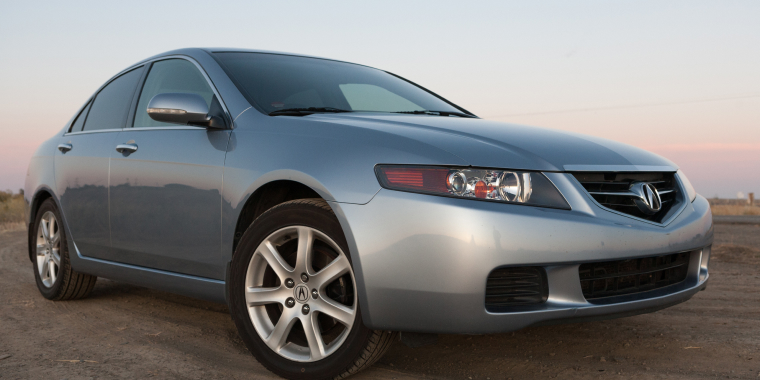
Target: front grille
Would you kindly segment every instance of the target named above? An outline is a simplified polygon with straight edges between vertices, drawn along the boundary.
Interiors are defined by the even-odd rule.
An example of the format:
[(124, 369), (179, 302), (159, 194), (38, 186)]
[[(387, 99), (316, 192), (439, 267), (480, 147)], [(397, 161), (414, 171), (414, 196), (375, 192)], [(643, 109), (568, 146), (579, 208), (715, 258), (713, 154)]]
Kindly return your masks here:
[(686, 279), (690, 254), (686, 252), (653, 257), (614, 261), (580, 264), (579, 273), (582, 291), (585, 298), (589, 300), (644, 292), (680, 283)]
[[(675, 177), (675, 173), (661, 172), (634, 172), (630, 173), (618, 172), (574, 172), (574, 176), (596, 201), (606, 208), (647, 220), (659, 223), (663, 222), (671, 213), (679, 202), (680, 197), (679, 190)], [(631, 185), (635, 182), (651, 183), (657, 190), (662, 201), (662, 209), (654, 215), (648, 215), (642, 212), (634, 202), (635, 197), (630, 194)]]
[(499, 268), (492, 271), (487, 278), (485, 302), (486, 308), (489, 312), (509, 311), (515, 307), (533, 305), (542, 303), (546, 301), (548, 297), (548, 287), (545, 269), (541, 267), (510, 267), (506, 268)]

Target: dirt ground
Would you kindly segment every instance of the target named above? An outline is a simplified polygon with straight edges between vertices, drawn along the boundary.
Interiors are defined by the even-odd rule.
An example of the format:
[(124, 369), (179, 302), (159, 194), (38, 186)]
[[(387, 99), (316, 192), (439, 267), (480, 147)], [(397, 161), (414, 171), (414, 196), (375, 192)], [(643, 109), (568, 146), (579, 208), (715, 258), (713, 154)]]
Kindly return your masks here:
[[(398, 341), (381, 361), (354, 379), (399, 379), (422, 378), (460, 379), (516, 379), (661, 378), (684, 379), (707, 378), (760, 378), (760, 226), (718, 224), (716, 228), (716, 238), (709, 287), (687, 302), (656, 313), (608, 321), (530, 328), (512, 333), (476, 336), (442, 335), (436, 345), (411, 349)], [(25, 245), (25, 231), (0, 231), (0, 379), (160, 378), (165, 379), (275, 379), (250, 355), (239, 338), (225, 306), (101, 279), (88, 299), (70, 302), (46, 301), (37, 291)]]

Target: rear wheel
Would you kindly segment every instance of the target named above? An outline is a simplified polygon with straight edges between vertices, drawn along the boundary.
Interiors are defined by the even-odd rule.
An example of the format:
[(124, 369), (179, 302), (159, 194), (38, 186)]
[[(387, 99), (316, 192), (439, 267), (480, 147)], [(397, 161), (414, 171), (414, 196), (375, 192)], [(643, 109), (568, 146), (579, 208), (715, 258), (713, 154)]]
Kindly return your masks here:
[(242, 237), (234, 257), (229, 287), (231, 310), (241, 336), (252, 353), (262, 364), (276, 374), (291, 379), (322, 379), (346, 377), (371, 365), (387, 350), (394, 338), (394, 333), (367, 329), (362, 322), (358, 301), (354, 274), (345, 239), (339, 224), (328, 204), (320, 199), (305, 199), (286, 202), (267, 211), (254, 221)]
[(33, 263), (35, 278), (39, 291), (45, 298), (53, 300), (71, 300), (86, 297), (91, 291), (96, 283), (97, 277), (77, 272), (72, 269), (69, 260), (69, 253), (65, 231), (56, 204), (52, 199), (47, 199), (38, 209), (34, 227), (35, 234), (31, 242), (35, 253)]

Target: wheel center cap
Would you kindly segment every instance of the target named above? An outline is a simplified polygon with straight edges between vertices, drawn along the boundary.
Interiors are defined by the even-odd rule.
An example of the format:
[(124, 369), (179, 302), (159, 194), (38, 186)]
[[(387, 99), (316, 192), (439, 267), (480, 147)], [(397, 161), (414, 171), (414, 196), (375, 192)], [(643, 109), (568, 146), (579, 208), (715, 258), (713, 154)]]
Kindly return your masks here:
[(304, 284), (298, 284), (294, 289), (294, 298), (300, 303), (306, 303), (309, 299), (309, 291), (308, 287)]

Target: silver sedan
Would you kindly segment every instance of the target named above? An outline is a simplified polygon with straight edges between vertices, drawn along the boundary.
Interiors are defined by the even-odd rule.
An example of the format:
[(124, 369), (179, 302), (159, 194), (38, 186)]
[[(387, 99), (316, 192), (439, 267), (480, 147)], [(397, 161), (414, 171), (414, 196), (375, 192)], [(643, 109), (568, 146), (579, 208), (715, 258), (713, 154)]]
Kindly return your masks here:
[(40, 292), (50, 300), (69, 300), (88, 296), (98, 276), (228, 304), (246, 347), (269, 370), (288, 379), (323, 379), (345, 377), (373, 364), (399, 335), (408, 344), (422, 344), (438, 333), (478, 334), (510, 331), (532, 325), (616, 317), (650, 312), (683, 302), (706, 287), (713, 232), (710, 208), (674, 163), (645, 151), (612, 141), (566, 132), (486, 121), (421, 86), (389, 72), (335, 60), (272, 52), (223, 49), (185, 49), (164, 53), (136, 63), (109, 80), (90, 97), (61, 130), (39, 147), (30, 163), (24, 192), (28, 206), (29, 255)]

